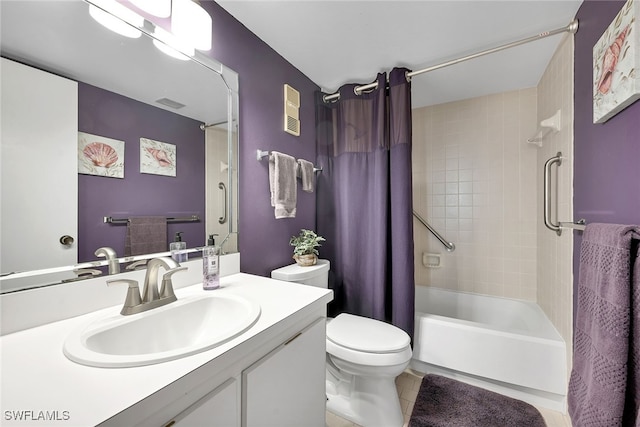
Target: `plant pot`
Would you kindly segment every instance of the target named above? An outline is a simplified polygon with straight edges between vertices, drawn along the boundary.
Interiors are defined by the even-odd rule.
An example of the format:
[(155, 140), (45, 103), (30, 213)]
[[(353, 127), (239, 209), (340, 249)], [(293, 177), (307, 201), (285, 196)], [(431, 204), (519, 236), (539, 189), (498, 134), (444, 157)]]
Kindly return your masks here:
[(296, 261), (297, 264), (301, 266), (311, 266), (316, 264), (317, 262), (317, 256), (314, 254), (307, 254), (305, 255), (294, 255), (293, 257)]

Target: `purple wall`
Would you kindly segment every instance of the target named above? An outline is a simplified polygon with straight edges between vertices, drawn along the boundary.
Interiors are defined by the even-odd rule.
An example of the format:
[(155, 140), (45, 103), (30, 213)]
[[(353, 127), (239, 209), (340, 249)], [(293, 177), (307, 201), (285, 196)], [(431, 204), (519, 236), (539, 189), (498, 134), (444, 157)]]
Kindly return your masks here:
[[(178, 217), (196, 215), (204, 219), (205, 211), (204, 133), (199, 128), (200, 122), (79, 82), (78, 89), (79, 113), (79, 131), (125, 141), (125, 170), (124, 179), (110, 178), (78, 174), (78, 261), (82, 262), (96, 259), (94, 252), (100, 245), (114, 248), (119, 256), (124, 256), (124, 249), (126, 225), (103, 224), (103, 216), (118, 218), (150, 215)], [(145, 174), (140, 174), (140, 146), (139, 141), (141, 137), (152, 139), (176, 145), (177, 165), (176, 177)], [(199, 222), (167, 224), (168, 242), (172, 240), (176, 231), (184, 231), (183, 238), (189, 247), (205, 244), (205, 229), (203, 220)]]
[[(574, 193), (574, 215), (576, 219), (583, 218), (592, 223), (597, 222), (628, 224), (640, 224), (640, 102), (634, 103), (603, 124), (593, 124), (592, 93), (593, 66), (592, 48), (612, 21), (623, 5), (623, 1), (587, 1), (582, 4), (577, 14), (579, 29), (575, 37), (575, 114), (574, 131), (575, 135), (574, 148), (575, 152)], [(577, 282), (581, 235), (577, 232), (574, 244), (574, 287)]]
[[(210, 56), (238, 72), (240, 85), (239, 172), (239, 242), (241, 254), (241, 271), (268, 277), (272, 269), (291, 263), (292, 247), (288, 245), (289, 238), (303, 228), (315, 228), (315, 195), (299, 191), (296, 218), (276, 220), (270, 202), (267, 158), (259, 162), (255, 158), (257, 149), (278, 151), (316, 162), (314, 92), (320, 88), (213, 1), (200, 2), (213, 18), (213, 46)], [(300, 116), (301, 124), (301, 134), (298, 138), (283, 131), (283, 86), (286, 82), (300, 92), (301, 100)]]

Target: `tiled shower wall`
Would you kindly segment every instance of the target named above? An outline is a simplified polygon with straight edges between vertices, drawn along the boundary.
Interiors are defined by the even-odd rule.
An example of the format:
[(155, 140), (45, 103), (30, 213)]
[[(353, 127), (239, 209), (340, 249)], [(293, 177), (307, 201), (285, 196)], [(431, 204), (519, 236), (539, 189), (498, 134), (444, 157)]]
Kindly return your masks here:
[[(545, 161), (562, 151), (563, 163), (557, 168), (553, 167), (552, 184), (557, 179), (558, 194), (557, 199), (558, 216), (554, 220), (573, 221), (573, 113), (573, 68), (574, 36), (565, 36), (540, 81), (538, 87), (538, 120), (543, 120), (555, 114), (557, 110), (561, 110), (561, 130), (556, 133), (550, 133), (544, 139), (538, 154), (538, 182), (543, 182), (543, 170)], [(561, 236), (557, 236), (553, 231), (546, 229), (541, 217), (538, 223), (538, 265), (537, 269), (538, 281), (537, 300), (567, 344), (569, 361), (571, 356), (572, 328), (572, 287), (573, 239), (571, 230), (563, 230)], [(538, 191), (538, 202), (543, 204), (543, 188), (540, 184)], [(554, 199), (552, 205), (554, 214), (556, 205)]]
[[(537, 297), (537, 235), (541, 208), (537, 196), (540, 183), (537, 173), (538, 148), (525, 142), (535, 133), (537, 118), (537, 91), (535, 87), (417, 109), (413, 110), (413, 185), (414, 209), (448, 240), (456, 244), (456, 250), (450, 253), (418, 222), (414, 221), (415, 267), (416, 284), (469, 292), (516, 298), (535, 301)], [(423, 262), (424, 253), (432, 253), (440, 256), (440, 267), (426, 267)], [(427, 264), (437, 264), (437, 256), (427, 258)]]

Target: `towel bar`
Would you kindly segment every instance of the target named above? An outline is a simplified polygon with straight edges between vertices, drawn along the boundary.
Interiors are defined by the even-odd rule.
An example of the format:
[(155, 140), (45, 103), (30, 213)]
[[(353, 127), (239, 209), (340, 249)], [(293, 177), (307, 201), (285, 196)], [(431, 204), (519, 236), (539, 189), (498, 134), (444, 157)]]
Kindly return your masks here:
[[(178, 218), (174, 217), (166, 217), (167, 222), (173, 223), (180, 222), (195, 222), (200, 221), (199, 215), (193, 215), (189, 217)], [(117, 224), (124, 224), (128, 223), (129, 219), (127, 218), (113, 218), (109, 216), (106, 216), (102, 218), (104, 223)]]
[[(272, 153), (269, 151), (264, 151), (259, 149), (258, 148), (256, 157), (258, 161), (259, 161), (263, 160), (261, 159), (268, 156)], [(313, 171), (316, 172), (322, 172), (323, 169), (321, 167), (319, 168), (314, 166)]]

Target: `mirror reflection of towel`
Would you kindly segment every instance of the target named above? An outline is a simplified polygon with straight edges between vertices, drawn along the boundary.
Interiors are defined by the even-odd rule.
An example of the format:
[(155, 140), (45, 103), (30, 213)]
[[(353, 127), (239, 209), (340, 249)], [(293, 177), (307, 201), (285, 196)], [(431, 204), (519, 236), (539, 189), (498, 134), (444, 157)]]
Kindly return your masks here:
[(167, 234), (166, 217), (133, 217), (128, 219), (125, 243), (125, 256), (139, 255), (153, 253), (164, 252), (168, 251)]
[(297, 163), (295, 158), (285, 154), (273, 151), (269, 158), (269, 176), (271, 196), (271, 204), (274, 208), (275, 218), (294, 218), (296, 215), (297, 193), (297, 184), (296, 180), (297, 170)]

